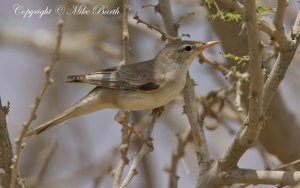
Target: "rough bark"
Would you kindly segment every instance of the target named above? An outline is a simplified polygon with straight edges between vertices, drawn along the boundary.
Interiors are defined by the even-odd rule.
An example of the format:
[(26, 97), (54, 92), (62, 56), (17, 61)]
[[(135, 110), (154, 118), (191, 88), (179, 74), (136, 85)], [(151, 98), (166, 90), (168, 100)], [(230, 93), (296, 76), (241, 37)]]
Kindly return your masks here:
[(0, 181), (0, 187), (5, 187), (3, 188), (9, 187), (11, 176), (10, 177), (11, 171), (10, 167), (11, 165), (11, 160), (13, 157), (12, 147), (9, 136), (7, 126), (6, 120), (6, 116), (8, 112), (8, 107), (2, 106), (1, 101), (1, 97), (0, 99), (0, 170), (6, 174), (4, 174), (0, 175), (1, 180)]

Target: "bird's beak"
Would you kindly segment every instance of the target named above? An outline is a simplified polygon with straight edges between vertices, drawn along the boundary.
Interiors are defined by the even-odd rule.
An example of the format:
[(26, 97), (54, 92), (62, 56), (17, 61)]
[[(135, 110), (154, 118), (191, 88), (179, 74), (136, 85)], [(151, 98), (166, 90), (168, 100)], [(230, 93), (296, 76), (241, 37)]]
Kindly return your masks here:
[(209, 42), (205, 42), (207, 43), (197, 45), (196, 47), (197, 47), (199, 51), (201, 51), (209, 47), (214, 45), (219, 44), (222, 42), (220, 41), (211, 41)]

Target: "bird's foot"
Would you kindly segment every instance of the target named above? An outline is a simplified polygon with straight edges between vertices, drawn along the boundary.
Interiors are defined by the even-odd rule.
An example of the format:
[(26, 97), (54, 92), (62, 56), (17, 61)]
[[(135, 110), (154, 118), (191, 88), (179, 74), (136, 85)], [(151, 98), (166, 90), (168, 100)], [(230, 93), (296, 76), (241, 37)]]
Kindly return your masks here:
[(160, 107), (153, 109), (151, 115), (153, 116), (157, 116), (157, 118), (161, 116), (164, 110), (164, 106), (160, 106)]

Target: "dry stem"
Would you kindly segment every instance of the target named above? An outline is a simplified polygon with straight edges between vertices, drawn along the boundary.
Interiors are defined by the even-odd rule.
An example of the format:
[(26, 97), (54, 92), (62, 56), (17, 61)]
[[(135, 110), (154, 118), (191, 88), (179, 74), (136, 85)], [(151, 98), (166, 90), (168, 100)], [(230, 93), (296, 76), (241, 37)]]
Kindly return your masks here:
[[(29, 128), (31, 124), (36, 118), (36, 113), (38, 109), (40, 103), (48, 88), (51, 84), (53, 81), (51, 77), (52, 75), (53, 70), (55, 66), (58, 62), (60, 57), (60, 49), (62, 37), (62, 32), (65, 19), (65, 14), (59, 18), (58, 25), (58, 29), (56, 39), (56, 43), (55, 48), (52, 59), (50, 65), (46, 66), (44, 70), (45, 74), (45, 80), (42, 88), (39, 94), (36, 98), (35, 103), (32, 108), (32, 110), (28, 119), (22, 126), (23, 126), (20, 134), (18, 138), (15, 139), (16, 146), (15, 153), (14, 157), (12, 159), (12, 163), (11, 168), (12, 170), (10, 186), (11, 188), (15, 188), (16, 187), (15, 182), (17, 179), (18, 173), (18, 169), (20, 157), (21, 152), (25, 145), (23, 141), (25, 135), (29, 129)], [(65, 7), (67, 7), (67, 1), (65, 1)]]

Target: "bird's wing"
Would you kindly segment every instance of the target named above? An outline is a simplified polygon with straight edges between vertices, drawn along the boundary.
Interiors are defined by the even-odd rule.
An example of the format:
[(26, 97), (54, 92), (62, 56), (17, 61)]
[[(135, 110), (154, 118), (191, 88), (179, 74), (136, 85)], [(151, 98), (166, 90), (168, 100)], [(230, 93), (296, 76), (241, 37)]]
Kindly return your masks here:
[(145, 62), (130, 64), (126, 64), (121, 66), (105, 69), (100, 70), (86, 75), (76, 75), (68, 76), (69, 82), (82, 82), (87, 83), (94, 84), (101, 87), (114, 89), (135, 90), (146, 91), (150, 91), (158, 89), (165, 81), (165, 75), (161, 74), (154, 74), (156, 73), (154, 69), (153, 63), (149, 61), (143, 61)]

